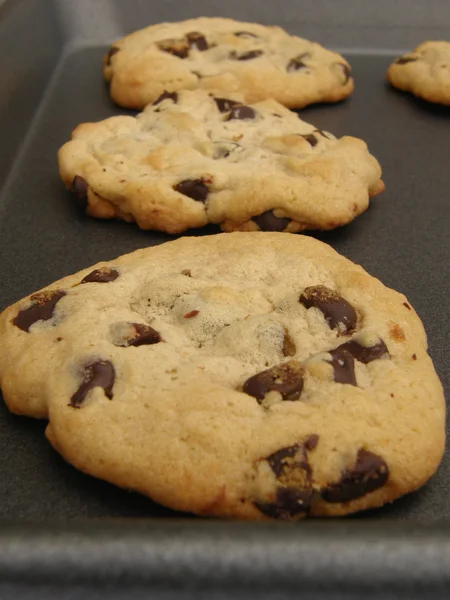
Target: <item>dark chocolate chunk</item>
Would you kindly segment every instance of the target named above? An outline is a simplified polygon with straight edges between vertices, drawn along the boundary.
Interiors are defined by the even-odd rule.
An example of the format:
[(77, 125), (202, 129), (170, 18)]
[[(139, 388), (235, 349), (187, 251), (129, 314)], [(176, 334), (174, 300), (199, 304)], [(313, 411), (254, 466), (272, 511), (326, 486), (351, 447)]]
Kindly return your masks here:
[(243, 385), (243, 391), (249, 395), (255, 397), (260, 404), (263, 400), (269, 391), (275, 391), (279, 392), (284, 400), (298, 400), (303, 388), (303, 369), (299, 362), (293, 361), (277, 365), (267, 370), (261, 372), (249, 378)]
[(119, 48), (115, 46), (111, 46), (111, 47), (107, 54), (106, 59), (106, 65), (109, 66), (111, 65), (111, 57), (115, 54), (120, 51), (120, 48)]
[(205, 184), (202, 179), (187, 179), (180, 182), (173, 187), (174, 190), (197, 201), (205, 202), (207, 198), (209, 190)]
[(237, 104), (239, 105), (232, 107), (230, 114), (226, 120), (231, 120), (236, 119), (241, 120), (254, 119), (256, 116), (256, 112), (249, 106)]
[(284, 356), (294, 356), (296, 353), (296, 348), (295, 344), (289, 334), (288, 330), (286, 329), (285, 328), (283, 343), (282, 351)]
[(276, 491), (276, 497), (274, 502), (270, 503), (254, 501), (254, 505), (262, 514), (275, 519), (287, 520), (302, 514), (306, 514), (310, 507), (313, 496), (313, 489), (302, 489), (295, 487), (279, 487)]
[(280, 478), (281, 475), (286, 474), (293, 469), (303, 469), (310, 477), (311, 473), (311, 468), (307, 460), (307, 452), (316, 448), (319, 440), (319, 436), (315, 434), (311, 434), (303, 443), (280, 449), (269, 456), (265, 460), (267, 461), (276, 477)]
[(351, 76), (351, 70), (349, 66), (343, 63), (335, 63), (342, 71), (344, 75), (344, 78), (343, 85), (346, 85), (349, 80)]
[(116, 269), (108, 267), (101, 267), (93, 271), (84, 277), (80, 283), (80, 284), (91, 283), (107, 283), (111, 282), (115, 280), (119, 277), (119, 273)]
[(257, 216), (252, 218), (252, 219), (258, 226), (261, 231), (284, 231), (291, 221), (291, 219), (283, 217), (276, 217), (273, 212), (273, 210), (269, 210)]
[(306, 287), (299, 299), (299, 302), (308, 309), (314, 307), (320, 310), (324, 316), (331, 329), (339, 328), (344, 330), (345, 333), (349, 333), (355, 329), (357, 321), (357, 314), (354, 308), (339, 294), (335, 291), (322, 285)]
[(302, 137), (313, 147), (317, 145), (318, 141), (315, 135), (313, 134), (307, 134), (300, 137)]
[(367, 450), (360, 449), (357, 455), (355, 464), (353, 468), (345, 471), (340, 481), (330, 485), (321, 490), (321, 496), (326, 502), (333, 503), (347, 502), (354, 499), (359, 498), (383, 486), (389, 478), (389, 470), (387, 465), (383, 458)]
[(178, 100), (178, 96), (177, 92), (172, 92), (164, 91), (157, 99), (153, 104), (153, 106), (157, 105), (166, 99), (170, 99), (176, 104)]
[(30, 328), (35, 322), (48, 320), (52, 318), (55, 307), (59, 300), (66, 295), (66, 292), (62, 290), (55, 290), (51, 291), (45, 291), (34, 294), (30, 297), (32, 304), (27, 308), (20, 311), (12, 321), (13, 325), (28, 333)]
[(158, 45), (159, 49), (163, 51), (171, 54), (179, 58), (183, 59), (188, 57), (189, 53), (189, 46), (185, 42), (178, 40), (170, 40), (168, 41), (159, 42)]
[(357, 385), (355, 372), (354, 359), (351, 353), (344, 349), (338, 348), (329, 352), (332, 358), (330, 362), (333, 368), (334, 374), (334, 381), (343, 384)]
[(287, 72), (293, 72), (305, 69), (309, 68), (307, 67), (309, 66), (304, 63), (303, 59), (311, 57), (310, 53), (306, 52), (299, 55), (290, 60), (287, 66)]
[(111, 362), (107, 360), (98, 360), (86, 364), (84, 367), (83, 381), (77, 391), (73, 394), (69, 405), (75, 408), (79, 408), (84, 400), (89, 391), (97, 387), (102, 387), (107, 398), (112, 399), (113, 395), (112, 390), (115, 380), (115, 371)]
[(256, 38), (260, 37), (255, 34), (247, 31), (237, 31), (239, 32), (234, 32), (234, 35), (238, 37), (247, 38)]
[(418, 57), (409, 57), (406, 56), (398, 58), (395, 62), (395, 64), (401, 65), (406, 64), (412, 62), (414, 62), (418, 60)]
[(221, 113), (228, 112), (235, 107), (240, 105), (240, 103), (236, 101), (227, 99), (225, 98), (214, 98), (218, 108)]
[(200, 51), (206, 51), (209, 47), (208, 43), (205, 37), (201, 33), (197, 32), (191, 32), (186, 34), (186, 38), (188, 42), (190, 47), (194, 47)]
[(148, 325), (144, 324), (136, 323), (129, 323), (128, 325), (134, 329), (134, 334), (129, 338), (116, 345), (122, 347), (127, 347), (131, 346), (138, 347), (142, 345), (150, 345), (155, 344), (161, 342), (161, 337), (159, 333), (154, 329)]
[(88, 202), (88, 186), (87, 182), (83, 177), (76, 175), (73, 180), (71, 189), (77, 206), (83, 213), (86, 210)]
[(357, 361), (366, 364), (374, 360), (380, 359), (384, 356), (389, 357), (389, 352), (383, 340), (379, 339), (375, 345), (367, 347), (362, 345), (355, 340), (351, 340), (339, 346), (329, 353), (345, 351), (349, 352)]
[(260, 56), (264, 53), (262, 50), (252, 50), (254, 51), (249, 51), (243, 54), (237, 55), (232, 55), (231, 57), (237, 59), (235, 60), (244, 61), (254, 59)]

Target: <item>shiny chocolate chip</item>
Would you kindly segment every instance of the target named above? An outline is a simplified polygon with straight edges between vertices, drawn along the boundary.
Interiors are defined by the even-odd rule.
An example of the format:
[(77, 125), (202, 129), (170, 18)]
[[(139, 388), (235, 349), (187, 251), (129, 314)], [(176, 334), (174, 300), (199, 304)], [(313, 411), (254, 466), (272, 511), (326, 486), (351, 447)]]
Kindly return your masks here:
[(237, 106), (240, 106), (240, 103), (236, 101), (224, 98), (214, 98), (214, 100), (220, 112), (223, 113), (228, 112)]
[(110, 66), (111, 64), (111, 57), (121, 50), (117, 47), (116, 46), (112, 46), (108, 52), (106, 58), (106, 62), (107, 66)]
[(383, 486), (387, 481), (389, 477), (389, 471), (388, 466), (383, 458), (367, 450), (359, 449), (354, 467), (344, 472), (341, 480), (322, 489), (321, 496), (326, 502), (335, 503), (347, 502), (354, 499), (359, 498)]
[(205, 37), (201, 33), (197, 32), (191, 32), (186, 34), (186, 38), (188, 42), (190, 47), (193, 47), (200, 51), (206, 51), (209, 47), (208, 43)]
[(418, 57), (409, 57), (406, 56), (398, 58), (395, 62), (395, 64), (400, 65), (406, 64), (412, 62), (414, 62), (418, 60)]
[(176, 104), (178, 100), (178, 96), (177, 92), (171, 92), (165, 91), (154, 101), (153, 106), (157, 105), (160, 103), (164, 100), (169, 99), (173, 101)]
[(339, 346), (330, 353), (336, 352), (347, 351), (358, 361), (365, 364), (381, 358), (390, 356), (387, 348), (383, 340), (379, 339), (377, 343), (372, 346), (364, 346), (355, 340), (351, 340)]
[(332, 356), (330, 363), (333, 368), (334, 379), (335, 383), (348, 384), (355, 386), (357, 385), (355, 371), (354, 358), (351, 353), (343, 349), (338, 348), (329, 352)]
[(313, 489), (303, 489), (295, 487), (279, 487), (276, 491), (275, 501), (270, 503), (254, 501), (255, 507), (263, 514), (271, 518), (283, 520), (288, 520), (300, 515), (308, 513), (313, 495)]
[(66, 295), (66, 292), (62, 290), (54, 290), (50, 291), (38, 292), (30, 297), (32, 304), (27, 308), (20, 311), (12, 321), (13, 325), (26, 332), (29, 332), (30, 327), (35, 323), (39, 321), (44, 321), (52, 319), (55, 307), (59, 300)]
[(261, 50), (254, 50), (238, 55), (234, 55), (231, 57), (237, 59), (235, 60), (244, 61), (251, 60), (263, 55), (264, 52)]
[(306, 287), (299, 299), (299, 302), (308, 309), (312, 307), (319, 309), (323, 314), (327, 322), (331, 329), (339, 329), (344, 331), (344, 333), (349, 333), (356, 327), (357, 319), (357, 314), (354, 308), (339, 294), (335, 291), (322, 285)]
[(318, 141), (315, 135), (313, 134), (306, 134), (301, 136), (302, 137), (313, 147), (317, 145)]
[(234, 32), (234, 35), (238, 37), (245, 38), (256, 38), (260, 37), (255, 34), (247, 31), (237, 31), (239, 32)]
[(269, 210), (257, 216), (252, 219), (258, 226), (261, 231), (284, 231), (291, 221), (291, 219), (283, 217), (276, 217), (273, 212), (273, 210)]
[(99, 360), (85, 364), (83, 371), (83, 380), (78, 390), (73, 394), (69, 405), (75, 408), (79, 408), (85, 399), (89, 391), (90, 391), (96, 387), (102, 387), (107, 398), (112, 399), (113, 395), (112, 390), (115, 380), (115, 371), (111, 362), (107, 360)]
[(307, 67), (309, 66), (304, 63), (303, 59), (306, 58), (310, 57), (310, 53), (303, 53), (290, 60), (286, 68), (288, 73), (289, 72), (293, 72), (305, 69), (309, 68)]
[(278, 365), (257, 374), (249, 378), (243, 385), (243, 391), (247, 394), (256, 398), (259, 403), (263, 401), (266, 395), (270, 391), (275, 391), (279, 392), (284, 400), (298, 400), (303, 388), (303, 369), (299, 362), (293, 361)]
[(127, 324), (134, 333), (127, 339), (122, 341), (116, 345), (120, 347), (127, 347), (131, 346), (138, 347), (144, 345), (152, 345), (161, 342), (161, 337), (158, 331), (157, 331), (148, 325), (139, 323), (129, 323)]
[(337, 67), (341, 70), (344, 76), (344, 80), (342, 84), (346, 85), (349, 80), (351, 76), (351, 70), (349, 66), (343, 63), (335, 63)]
[(288, 356), (293, 357), (296, 353), (296, 347), (294, 342), (290, 336), (288, 330), (285, 329), (283, 341), (283, 345), (282, 350), (284, 356)]
[(71, 189), (76, 204), (79, 209), (83, 212), (86, 210), (88, 202), (88, 186), (87, 182), (83, 177), (76, 175), (73, 180)]
[(114, 281), (119, 277), (119, 273), (116, 269), (108, 267), (101, 267), (93, 271), (84, 277), (80, 283), (80, 284), (91, 283), (108, 283)]
[(232, 119), (245, 120), (253, 119), (256, 117), (256, 113), (251, 107), (244, 105), (239, 105), (232, 107), (230, 114), (226, 120), (234, 120)]
[(197, 201), (204, 202), (206, 201), (208, 195), (209, 189), (202, 179), (188, 179), (180, 182), (173, 187), (174, 190)]

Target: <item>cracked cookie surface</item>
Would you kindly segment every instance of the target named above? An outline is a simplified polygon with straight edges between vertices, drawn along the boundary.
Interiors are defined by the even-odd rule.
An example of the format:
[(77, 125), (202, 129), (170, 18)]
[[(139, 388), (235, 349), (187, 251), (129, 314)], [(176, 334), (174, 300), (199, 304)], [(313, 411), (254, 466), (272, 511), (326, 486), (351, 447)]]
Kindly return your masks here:
[(114, 43), (104, 58), (103, 67), (104, 77), (110, 84), (110, 95), (116, 103), (126, 107), (140, 109), (156, 100), (163, 91), (175, 92), (185, 89), (200, 89), (242, 93), (248, 103), (273, 98), (291, 108), (299, 108), (315, 102), (336, 102), (350, 95), (354, 87), (350, 66), (342, 56), (315, 43), (289, 34), (284, 29), (220, 18), (199, 18), (176, 23), (165, 23), (151, 26), (131, 34)]
[(330, 229), (348, 223), (368, 208), (369, 198), (383, 191), (380, 166), (361, 139), (346, 136), (339, 139), (299, 119), (297, 115), (273, 100), (248, 105), (238, 96), (218, 97), (204, 91), (165, 92), (138, 117), (118, 116), (95, 123), (80, 124), (73, 132), (72, 139), (59, 150), (60, 175), (79, 207), (89, 215), (101, 218), (118, 218), (135, 222), (142, 228), (176, 233), (211, 223), (219, 224), (224, 231), (247, 231), (258, 230), (295, 232), (306, 229)]
[(429, 102), (450, 106), (450, 41), (425, 41), (412, 51), (396, 59), (390, 66), (387, 72), (387, 78), (393, 86), (403, 91), (409, 92)]
[(436, 469), (443, 454), (445, 410), (442, 388), (427, 352), (426, 337), (421, 322), (404, 296), (390, 289), (321, 242), (305, 236), (276, 233), (235, 233), (197, 238), (188, 237), (132, 253), (65, 278), (7, 308), (0, 317), (0, 383), (6, 403), (13, 412), (49, 419), (46, 436), (64, 457), (82, 471), (146, 495), (175, 509), (203, 514), (253, 519), (295, 519), (310, 515), (342, 515), (381, 505), (423, 485)]

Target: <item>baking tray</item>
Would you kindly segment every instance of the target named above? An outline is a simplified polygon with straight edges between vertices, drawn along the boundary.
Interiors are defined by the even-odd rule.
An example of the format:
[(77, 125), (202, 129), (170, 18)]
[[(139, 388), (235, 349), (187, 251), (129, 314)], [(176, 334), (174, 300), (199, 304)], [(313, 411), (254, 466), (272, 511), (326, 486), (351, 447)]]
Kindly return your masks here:
[[(393, 90), (384, 83), (384, 73), (393, 56), (427, 38), (448, 38), (449, 7), (446, 0), (365, 2), (356, 0), (263, 3), (259, 0), (142, 1), (138, 0), (0, 0), (0, 244), (2, 277), (0, 309), (64, 275), (127, 252), (172, 239), (164, 234), (143, 232), (133, 225), (117, 222), (103, 222), (79, 216), (57, 175), (56, 151), (79, 122), (104, 118), (121, 112), (109, 100), (100, 69), (102, 54), (114, 39), (145, 24), (200, 15), (220, 15), (284, 26), (290, 31), (344, 51), (352, 65), (357, 87), (352, 99), (337, 105), (310, 107), (301, 112), (305, 119), (337, 135), (352, 134), (365, 139), (383, 167), (386, 190), (354, 224), (316, 236), (410, 298), (422, 319), (429, 335), (430, 352), (447, 393), (450, 381), (448, 300), (450, 296), (448, 231), (450, 227), (448, 150), (450, 135), (450, 109), (433, 106)], [(226, 523), (183, 515), (156, 505), (149, 500), (84, 475), (63, 462), (43, 438), (45, 423), (10, 415), (0, 401), (0, 597), (11, 598), (100, 598), (105, 591), (109, 598), (260, 598), (281, 600), (291, 598), (422, 598), (424, 593), (444, 598), (450, 597), (450, 461), (447, 453), (436, 476), (422, 490), (382, 509), (338, 521), (314, 521), (291, 524)], [(213, 226), (190, 234), (216, 233)]]

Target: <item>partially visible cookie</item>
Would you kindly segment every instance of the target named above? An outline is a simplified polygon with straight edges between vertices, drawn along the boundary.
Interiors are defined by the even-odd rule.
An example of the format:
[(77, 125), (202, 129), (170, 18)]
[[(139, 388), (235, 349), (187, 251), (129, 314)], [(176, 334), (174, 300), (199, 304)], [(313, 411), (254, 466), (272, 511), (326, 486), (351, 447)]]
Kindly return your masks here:
[(198, 18), (176, 23), (165, 23), (151, 26), (131, 34), (114, 43), (104, 58), (104, 76), (110, 83), (110, 92), (114, 101), (122, 106), (140, 109), (153, 102), (165, 91), (174, 92), (186, 89), (214, 90), (226, 95), (235, 92), (242, 93), (249, 103), (272, 98), (291, 108), (299, 108), (315, 102), (335, 102), (349, 96), (353, 90), (353, 81), (349, 64), (341, 55), (327, 50), (318, 44), (289, 34), (279, 27), (272, 27), (220, 18)]
[(450, 106), (450, 42), (444, 41), (425, 41), (412, 51), (395, 60), (390, 66), (387, 72), (387, 78), (394, 87), (404, 91), (410, 92), (426, 101)]
[(234, 233), (196, 238), (188, 237), (130, 254), (62, 279), (6, 309), (0, 317), (0, 384), (7, 405), (13, 412), (48, 418), (47, 438), (67, 460), (84, 472), (141, 493), (175, 509), (201, 514), (254, 519), (295, 519), (309, 515), (342, 515), (384, 504), (423, 485), (435, 471), (443, 454), (445, 433), (445, 407), (442, 389), (427, 352), (426, 336), (419, 318), (404, 296), (388, 288), (323, 243), (306, 236), (272, 233)]
[(260, 230), (297, 232), (306, 229), (331, 229), (349, 222), (368, 208), (370, 198), (383, 190), (380, 165), (369, 153), (364, 142), (351, 136), (339, 139), (299, 119), (297, 115), (272, 99), (249, 105), (238, 95), (217, 96), (202, 90), (165, 93), (137, 117), (119, 116), (78, 126), (67, 144), (59, 150), (59, 164), (61, 177), (81, 209), (91, 216), (136, 221), (140, 228), (176, 233), (211, 223), (220, 224), (223, 230)]

